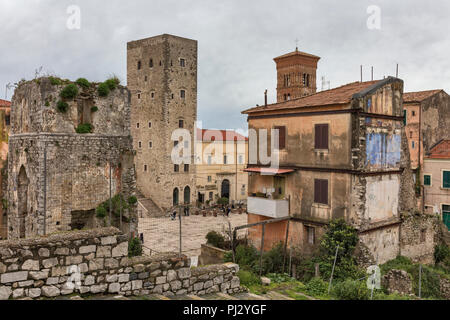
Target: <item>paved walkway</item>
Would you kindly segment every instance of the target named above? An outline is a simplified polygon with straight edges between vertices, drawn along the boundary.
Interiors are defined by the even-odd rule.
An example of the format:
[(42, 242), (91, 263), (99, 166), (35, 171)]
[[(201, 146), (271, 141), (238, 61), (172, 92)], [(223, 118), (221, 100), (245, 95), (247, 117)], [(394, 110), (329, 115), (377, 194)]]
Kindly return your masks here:
[[(206, 243), (206, 234), (212, 230), (223, 233), (228, 232), (229, 228), (229, 221), (232, 228), (238, 226), (247, 224), (247, 214), (230, 214), (229, 218), (220, 215), (216, 217), (212, 216), (203, 217), (202, 215), (198, 215), (182, 216), (181, 222), (182, 246), (183, 253), (189, 256), (196, 256), (200, 255), (201, 244)], [(174, 221), (170, 217), (150, 218), (139, 218), (138, 228), (139, 232), (144, 234), (144, 249), (148, 255), (153, 252), (179, 252), (180, 242), (179, 236), (180, 232), (180, 223), (177, 217)], [(237, 235), (239, 239), (246, 236), (247, 230), (239, 230)]]

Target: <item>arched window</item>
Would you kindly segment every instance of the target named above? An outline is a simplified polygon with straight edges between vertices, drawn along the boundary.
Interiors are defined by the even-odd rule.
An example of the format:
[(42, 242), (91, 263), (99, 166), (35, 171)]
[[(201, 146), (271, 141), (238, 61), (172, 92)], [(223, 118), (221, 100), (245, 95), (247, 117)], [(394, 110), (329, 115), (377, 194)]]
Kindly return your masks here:
[(184, 190), (184, 203), (186, 204), (190, 204), (190, 187), (188, 186), (186, 186)]
[(141, 68), (141, 61), (138, 61), (137, 65), (137, 69), (140, 70)]
[(178, 188), (175, 188), (173, 191), (173, 206), (175, 206), (179, 204), (179, 192)]

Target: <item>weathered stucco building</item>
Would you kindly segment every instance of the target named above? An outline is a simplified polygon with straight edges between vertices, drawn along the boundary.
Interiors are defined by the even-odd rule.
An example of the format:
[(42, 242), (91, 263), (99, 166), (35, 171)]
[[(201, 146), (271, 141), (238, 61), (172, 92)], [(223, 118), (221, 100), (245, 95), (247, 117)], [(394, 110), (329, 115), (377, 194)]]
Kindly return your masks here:
[(228, 198), (230, 203), (241, 202), (245, 202), (247, 198), (248, 182), (248, 173), (243, 171), (247, 166), (248, 144), (248, 138), (232, 130), (219, 130), (197, 129), (196, 142), (196, 179), (197, 183), (198, 199), (201, 204), (210, 203), (214, 203), (220, 198)]
[(425, 212), (432, 214), (436, 214), (440, 217), (450, 231), (450, 140), (442, 140), (431, 148), (424, 158), (423, 177)]
[[(92, 228), (106, 225), (104, 219), (97, 218), (96, 208), (111, 196), (121, 193), (125, 201), (135, 194), (135, 175), (133, 161), (132, 141), (129, 128), (130, 106), (130, 93), (125, 87), (119, 86), (106, 96), (98, 96), (98, 84), (90, 84), (87, 88), (64, 80), (46, 77), (19, 83), (12, 100), (11, 115), (11, 133), (9, 141), (8, 168), (8, 238), (15, 239), (75, 229)], [(123, 211), (123, 231), (133, 231), (134, 208)], [(68, 84), (72, 90), (70, 99), (62, 94)], [(113, 225), (119, 225), (116, 216)], [(87, 131), (79, 131), (82, 127)], [(84, 134), (76, 132), (90, 132)]]
[[(195, 203), (197, 194), (195, 188), (195, 167), (193, 159), (194, 148), (193, 144), (195, 125), (197, 114), (197, 41), (166, 34), (128, 43), (127, 58), (127, 85), (131, 93), (131, 129), (136, 155), (135, 160), (137, 175), (137, 187), (141, 194), (139, 201), (144, 210), (151, 215), (159, 215), (164, 213), (173, 206), (182, 203)], [(174, 163), (171, 156), (174, 148), (184, 149), (176, 153), (184, 158), (182, 163)]]
[[(248, 115), (250, 147), (250, 160), (253, 153), (258, 153), (257, 162), (248, 166), (249, 176), (248, 221), (254, 223), (269, 219), (290, 216), (289, 243), (300, 248), (305, 253), (312, 252), (317, 245), (327, 223), (332, 219), (343, 218), (358, 230), (361, 243), (370, 251), (372, 261), (384, 262), (394, 258), (401, 253), (401, 244), (411, 233), (401, 233), (402, 216), (415, 212), (414, 184), (410, 168), (408, 146), (403, 127), (402, 107), (403, 80), (391, 77), (383, 80), (366, 82), (357, 82), (289, 101), (252, 108), (242, 112)], [(267, 130), (267, 145), (271, 146), (271, 137), (278, 131), (279, 166), (273, 168), (260, 162), (261, 150), (252, 148), (252, 143), (260, 143), (264, 136), (263, 129)], [(269, 249), (275, 242), (284, 241), (286, 221), (266, 225), (264, 248)], [(249, 237), (259, 243), (261, 227), (250, 229)], [(429, 229), (427, 239), (434, 245), (434, 233)], [(409, 256), (416, 252), (409, 247)], [(432, 250), (426, 258), (432, 258)], [(275, 151), (267, 149), (268, 155)]]

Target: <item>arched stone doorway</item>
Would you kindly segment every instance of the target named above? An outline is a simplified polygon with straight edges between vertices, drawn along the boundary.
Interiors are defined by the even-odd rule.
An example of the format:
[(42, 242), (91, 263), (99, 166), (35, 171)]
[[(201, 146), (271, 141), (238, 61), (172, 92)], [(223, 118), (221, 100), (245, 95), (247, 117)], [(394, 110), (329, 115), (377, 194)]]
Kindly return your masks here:
[(173, 191), (173, 206), (174, 206), (178, 205), (179, 201), (179, 192), (178, 188), (175, 188)]
[(184, 190), (184, 203), (186, 204), (190, 204), (191, 200), (190, 202), (190, 187), (188, 186), (186, 186)]
[(230, 198), (230, 181), (227, 179), (226, 179), (222, 181), (221, 188), (221, 197), (224, 198)]
[(24, 166), (21, 166), (19, 173), (18, 180), (18, 204), (19, 226), (19, 234), (20, 238), (26, 238), (26, 222), (28, 214), (28, 189), (29, 181)]

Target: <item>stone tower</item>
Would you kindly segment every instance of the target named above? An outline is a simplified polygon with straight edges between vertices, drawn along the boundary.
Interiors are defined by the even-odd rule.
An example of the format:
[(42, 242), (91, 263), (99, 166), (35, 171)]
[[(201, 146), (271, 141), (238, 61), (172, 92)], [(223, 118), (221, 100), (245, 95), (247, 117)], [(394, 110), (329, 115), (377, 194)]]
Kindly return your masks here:
[[(149, 215), (159, 215), (165, 213), (176, 204), (195, 203), (196, 198), (193, 147), (195, 125), (197, 114), (197, 41), (166, 34), (127, 43), (127, 86), (131, 93), (131, 130), (133, 138), (134, 147), (136, 151), (135, 164), (137, 175), (137, 187), (141, 194), (139, 201)], [(191, 161), (186, 161), (177, 165), (172, 160), (171, 154), (176, 145), (191, 150), (191, 156), (184, 154)], [(183, 139), (173, 136), (174, 130), (182, 129), (189, 133), (190, 139)]]
[(274, 58), (277, 69), (277, 102), (281, 102), (302, 97), (316, 92), (316, 76), (317, 64), (321, 57), (299, 51), (296, 47), (296, 51)]

